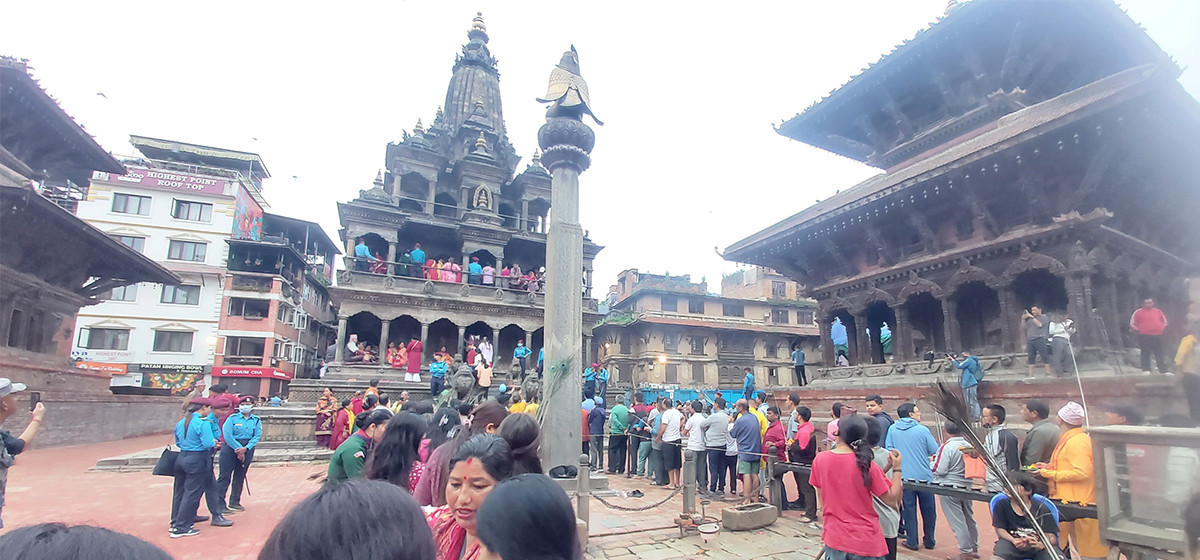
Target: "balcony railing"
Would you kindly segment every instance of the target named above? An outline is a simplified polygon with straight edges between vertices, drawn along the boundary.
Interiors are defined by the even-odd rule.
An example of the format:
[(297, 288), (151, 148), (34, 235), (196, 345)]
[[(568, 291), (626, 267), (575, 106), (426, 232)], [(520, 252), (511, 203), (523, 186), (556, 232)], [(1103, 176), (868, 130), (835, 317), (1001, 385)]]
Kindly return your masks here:
[(224, 363), (227, 365), (251, 365), (258, 366), (262, 365), (263, 360), (263, 356), (224, 356)]

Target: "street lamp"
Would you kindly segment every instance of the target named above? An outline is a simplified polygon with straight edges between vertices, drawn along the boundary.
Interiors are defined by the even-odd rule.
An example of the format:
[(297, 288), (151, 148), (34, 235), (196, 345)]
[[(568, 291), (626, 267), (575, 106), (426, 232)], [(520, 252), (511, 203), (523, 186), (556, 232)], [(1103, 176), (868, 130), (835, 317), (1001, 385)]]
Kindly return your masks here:
[(661, 364), (665, 364), (668, 358), (664, 355), (660, 355), (658, 358), (658, 362)]

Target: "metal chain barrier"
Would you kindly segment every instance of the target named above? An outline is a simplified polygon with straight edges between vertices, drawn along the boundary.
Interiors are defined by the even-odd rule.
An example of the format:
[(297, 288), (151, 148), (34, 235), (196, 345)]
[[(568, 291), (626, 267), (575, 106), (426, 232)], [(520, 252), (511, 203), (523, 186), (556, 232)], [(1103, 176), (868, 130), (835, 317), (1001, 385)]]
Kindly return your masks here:
[(683, 490), (684, 486), (681, 485), (660, 501), (648, 505), (633, 507), (620, 505), (611, 503), (600, 496), (592, 493), (589, 498), (595, 499), (608, 508), (628, 512), (635, 512), (646, 511), (660, 506), (671, 500)]

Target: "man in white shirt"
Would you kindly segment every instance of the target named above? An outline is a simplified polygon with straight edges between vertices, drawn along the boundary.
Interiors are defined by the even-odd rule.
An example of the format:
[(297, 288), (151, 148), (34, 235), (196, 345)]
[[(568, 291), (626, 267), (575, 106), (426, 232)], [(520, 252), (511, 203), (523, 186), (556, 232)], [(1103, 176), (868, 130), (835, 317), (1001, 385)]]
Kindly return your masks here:
[(682, 434), (687, 437), (686, 449), (695, 453), (696, 479), (701, 493), (708, 485), (708, 479), (706, 466), (707, 462), (707, 456), (705, 443), (701, 425), (704, 421), (703, 404), (699, 399), (684, 406), (689, 415), (686, 421)]
[(674, 405), (672, 399), (665, 399), (666, 408), (662, 414), (660, 422), (662, 426), (661, 440), (662, 442), (663, 466), (668, 475), (670, 487), (674, 489), (680, 487), (680, 470), (682, 466), (682, 437), (683, 415)]
[[(703, 435), (707, 458), (708, 480), (708, 493), (713, 494), (724, 491), (725, 477), (725, 453), (727, 446), (729, 423), (729, 415), (725, 412), (726, 402), (722, 397), (717, 397), (713, 404), (713, 412), (700, 423), (699, 430)], [(704, 464), (697, 461), (697, 470), (707, 468)]]
[(1050, 322), (1048, 329), (1050, 340), (1052, 365), (1060, 376), (1068, 374), (1073, 364), (1070, 337), (1076, 330), (1069, 316), (1064, 315), (1062, 319)]

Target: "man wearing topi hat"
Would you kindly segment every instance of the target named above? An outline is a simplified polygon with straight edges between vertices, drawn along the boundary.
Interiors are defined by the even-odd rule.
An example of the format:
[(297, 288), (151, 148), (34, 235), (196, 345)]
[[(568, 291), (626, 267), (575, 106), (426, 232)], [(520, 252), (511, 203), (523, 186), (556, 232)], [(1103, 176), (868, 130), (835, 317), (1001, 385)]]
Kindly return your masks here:
[[(1083, 427), (1086, 422), (1086, 411), (1079, 403), (1069, 402), (1058, 411), (1058, 421), (1064, 431), (1048, 463), (1035, 463), (1036, 474), (1047, 480), (1050, 487), (1050, 498), (1064, 501), (1087, 504), (1095, 504), (1095, 478), (1092, 457), (1092, 442)], [(1107, 556), (1108, 548), (1100, 539), (1098, 520), (1081, 518), (1060, 523), (1060, 535), (1069, 536), (1083, 558), (1102, 558)]]
[[(34, 408), (31, 414), (32, 418), (29, 424), (19, 437), (15, 438), (7, 431), (0, 430), (0, 516), (3, 511), (8, 470), (14, 461), (14, 456), (22, 452), (34, 439), (44, 415), (45, 409), (43, 404), (39, 402)], [(9, 378), (0, 378), (0, 425), (9, 417), (15, 414), (18, 409), (18, 400), (17, 393), (24, 391), (26, 386), (20, 383), (13, 383)], [(0, 517), (0, 528), (4, 527), (2, 517)]]

